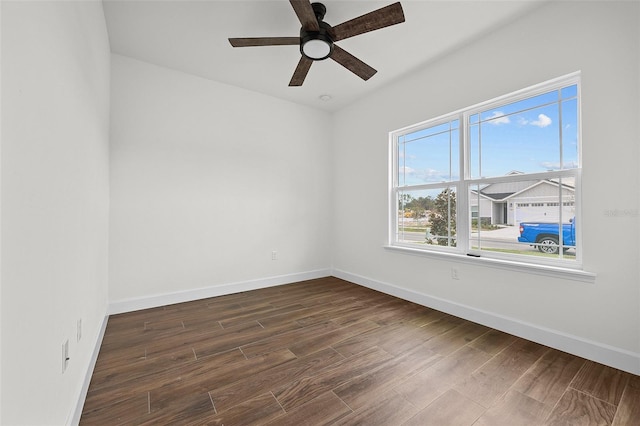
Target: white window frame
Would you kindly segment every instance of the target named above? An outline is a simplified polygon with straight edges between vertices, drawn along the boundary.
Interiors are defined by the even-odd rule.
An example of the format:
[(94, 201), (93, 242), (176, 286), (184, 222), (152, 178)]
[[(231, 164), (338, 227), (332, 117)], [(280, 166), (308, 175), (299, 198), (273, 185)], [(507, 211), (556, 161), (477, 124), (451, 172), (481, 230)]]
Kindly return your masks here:
[[(595, 280), (595, 274), (583, 271), (582, 256), (583, 250), (582, 246), (581, 183), (582, 164), (581, 99), (581, 76), (579, 71), (559, 78), (548, 81), (466, 108), (390, 132), (389, 137), (389, 198), (388, 243), (387, 248), (407, 253), (439, 257), (457, 261), (496, 266), (586, 281)], [(471, 144), (469, 134), (469, 117), (474, 114), (529, 98), (574, 84), (577, 85), (578, 113), (578, 168), (526, 174), (513, 177), (504, 176), (485, 178), (471, 178), (470, 173), (471, 168), (470, 159)], [(470, 228), (472, 213), (469, 207), (469, 190), (471, 185), (514, 181), (519, 177), (529, 180), (555, 178), (570, 178), (575, 181), (576, 255), (575, 260), (553, 259), (531, 256), (507, 254), (470, 248)], [(398, 143), (399, 137), (427, 128), (454, 120), (459, 120), (459, 180), (439, 183), (427, 183), (419, 185), (400, 186), (398, 180), (399, 172)], [(396, 240), (398, 225), (398, 192), (405, 190), (431, 189), (448, 185), (456, 187), (456, 247), (429, 245), (419, 246)], [(559, 197), (560, 205), (563, 200)], [(563, 194), (560, 187), (559, 194)]]

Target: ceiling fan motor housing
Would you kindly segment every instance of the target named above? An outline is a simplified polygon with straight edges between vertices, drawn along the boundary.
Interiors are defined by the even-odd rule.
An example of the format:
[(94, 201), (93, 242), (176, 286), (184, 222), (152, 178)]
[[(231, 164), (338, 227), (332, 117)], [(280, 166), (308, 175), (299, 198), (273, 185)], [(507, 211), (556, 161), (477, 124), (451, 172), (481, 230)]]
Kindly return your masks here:
[(333, 40), (330, 35), (331, 26), (323, 21), (319, 21), (320, 31), (308, 31), (302, 28), (300, 32), (300, 50), (301, 54), (310, 59), (315, 60), (322, 60), (328, 58), (333, 51)]
[(333, 51), (333, 40), (330, 34), (331, 26), (323, 21), (326, 11), (326, 7), (321, 3), (313, 3), (311, 4), (319, 26), (319, 31), (309, 31), (301, 27), (300, 34), (300, 51), (302, 55), (312, 60), (323, 60), (329, 57)]

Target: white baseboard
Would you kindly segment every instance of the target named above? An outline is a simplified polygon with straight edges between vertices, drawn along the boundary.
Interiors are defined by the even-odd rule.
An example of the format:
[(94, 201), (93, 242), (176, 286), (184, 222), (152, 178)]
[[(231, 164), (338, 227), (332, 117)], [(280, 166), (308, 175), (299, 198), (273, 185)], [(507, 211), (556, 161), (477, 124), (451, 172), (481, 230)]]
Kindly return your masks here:
[(69, 424), (74, 426), (79, 424), (90, 383), (95, 366), (99, 353), (106, 329), (108, 318), (108, 316), (105, 316), (102, 323), (97, 337), (94, 346), (91, 357), (89, 361), (78, 399), (72, 418)]
[(331, 274), (336, 277), (388, 294), (471, 321), (572, 354), (634, 374), (640, 375), (640, 354), (593, 341), (497, 314), (413, 291), (358, 275), (334, 269)]
[(110, 302), (108, 312), (110, 315), (138, 310), (151, 308), (190, 301), (236, 293), (274, 286), (293, 283), (301, 281), (325, 277), (331, 275), (331, 269), (323, 269), (311, 271), (277, 276), (245, 281), (178, 292), (161, 294), (137, 298), (128, 299)]

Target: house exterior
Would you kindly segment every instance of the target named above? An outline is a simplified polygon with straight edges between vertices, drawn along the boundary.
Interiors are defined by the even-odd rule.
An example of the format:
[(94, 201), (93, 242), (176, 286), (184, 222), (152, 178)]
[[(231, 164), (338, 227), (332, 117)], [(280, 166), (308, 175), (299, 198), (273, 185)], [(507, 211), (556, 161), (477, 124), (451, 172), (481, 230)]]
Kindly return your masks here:
[[(490, 184), (477, 191), (472, 190), (471, 205), (472, 217), (477, 218), (495, 225), (517, 225), (522, 222), (530, 221), (543, 222), (555, 222), (562, 218), (562, 222), (568, 222), (575, 214), (575, 184), (573, 179), (563, 179), (561, 185), (556, 179), (550, 180), (525, 180)], [(507, 175), (523, 174), (515, 171)]]

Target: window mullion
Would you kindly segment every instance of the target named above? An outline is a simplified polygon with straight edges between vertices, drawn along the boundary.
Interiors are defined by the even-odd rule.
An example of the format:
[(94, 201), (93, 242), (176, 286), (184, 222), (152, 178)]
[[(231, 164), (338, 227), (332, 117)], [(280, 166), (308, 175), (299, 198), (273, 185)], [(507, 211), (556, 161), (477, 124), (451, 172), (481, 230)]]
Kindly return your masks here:
[(464, 253), (467, 253), (470, 245), (469, 242), (470, 217), (468, 195), (469, 197), (468, 182), (470, 174), (469, 168), (470, 162), (470, 155), (469, 150), (470, 146), (469, 139), (469, 114), (464, 112), (459, 115), (459, 127), (460, 127), (458, 144), (459, 156), (459, 165), (460, 175), (457, 187), (457, 210), (456, 214), (457, 218), (457, 242), (459, 250)]

